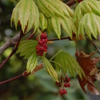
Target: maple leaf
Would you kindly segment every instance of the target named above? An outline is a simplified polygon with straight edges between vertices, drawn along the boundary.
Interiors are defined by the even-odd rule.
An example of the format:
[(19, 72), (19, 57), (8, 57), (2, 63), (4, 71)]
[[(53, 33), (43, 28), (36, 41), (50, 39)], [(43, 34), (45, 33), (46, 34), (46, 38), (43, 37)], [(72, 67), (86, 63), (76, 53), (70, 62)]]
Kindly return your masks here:
[(97, 74), (96, 73), (93, 75), (90, 74), (91, 71), (95, 68), (96, 68), (97, 63), (100, 61), (100, 57), (96, 57), (92, 58), (92, 57), (97, 51), (96, 52), (92, 52), (90, 55), (86, 54), (82, 51), (80, 52), (76, 52), (76, 56), (77, 60), (84, 72), (86, 76), (87, 77), (83, 77), (82, 81), (81, 79), (78, 75), (78, 79), (81, 87), (86, 94), (85, 86), (87, 85), (87, 88), (92, 94), (99, 95), (99, 92), (96, 88), (94, 83), (97, 79)]

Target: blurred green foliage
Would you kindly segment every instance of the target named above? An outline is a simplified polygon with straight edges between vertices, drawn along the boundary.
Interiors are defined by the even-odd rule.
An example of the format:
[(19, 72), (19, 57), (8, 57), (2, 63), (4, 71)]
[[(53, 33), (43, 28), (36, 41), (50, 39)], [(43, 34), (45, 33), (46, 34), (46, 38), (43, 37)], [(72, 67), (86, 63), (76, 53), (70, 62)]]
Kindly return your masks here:
[[(66, 95), (61, 97), (59, 94), (59, 90), (55, 83), (51, 78), (46, 72), (44, 69), (43, 69), (34, 74), (35, 75), (30, 75), (29, 77), (25, 78), (24, 77), (0, 86), (0, 100), (90, 100), (88, 96), (84, 93), (80, 87), (80, 86), (77, 79), (74, 79), (69, 73), (68, 75), (71, 79), (71, 86), (68, 90), (67, 88), (68, 94)], [(11, 29), (10, 23), (10, 19), (12, 11), (15, 5), (18, 0), (1, 0), (0, 5), (0, 46), (2, 46), (8, 39), (12, 37), (18, 33), (18, 30), (16, 31), (13, 26)], [(18, 53), (17, 55), (13, 55), (9, 61), (4, 65), (2, 69), (0, 69), (0, 81), (2, 81), (13, 77), (22, 73), (26, 68), (26, 60), (23, 59), (23, 57), (19, 57)], [(75, 57), (75, 43), (71, 41), (65, 40), (61, 41), (57, 41), (52, 45), (47, 45), (49, 46), (48, 49), (47, 57), (50, 58), (53, 56), (58, 49), (62, 49), (66, 51)], [(78, 41), (78, 46), (81, 47), (77, 49), (82, 50), (83, 50), (88, 53), (95, 50), (95, 49), (92, 44), (91, 45), (88, 41), (82, 42), (84, 41)], [(12, 47), (11, 47), (4, 51), (2, 55), (0, 55), (0, 63), (9, 55), (12, 50)], [(56, 37), (53, 33), (47, 36), (49, 36), (49, 38)], [(65, 36), (64, 32), (62, 31), (63, 32), (63, 36)]]

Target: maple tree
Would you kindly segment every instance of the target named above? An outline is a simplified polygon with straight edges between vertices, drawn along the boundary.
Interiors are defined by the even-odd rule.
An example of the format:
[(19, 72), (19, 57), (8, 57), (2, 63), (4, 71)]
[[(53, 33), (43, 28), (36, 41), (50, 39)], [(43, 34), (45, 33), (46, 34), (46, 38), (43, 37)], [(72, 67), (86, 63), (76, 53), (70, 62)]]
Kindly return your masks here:
[[(100, 33), (100, 28), (99, 30), (100, 22), (100, 6), (99, 8), (100, 1), (90, 0), (71, 0), (66, 4), (60, 0), (20, 0), (16, 5), (12, 12), (11, 20), (11, 24), (12, 28), (15, 24), (15, 28), (20, 27), (21, 30), (20, 33), (18, 41), (15, 44), (15, 46), (8, 58), (3, 61), (0, 66), (1, 69), (14, 53), (20, 53), (20, 56), (24, 56), (25, 59), (27, 59), (27, 63), (26, 70), (20, 75), (11, 79), (1, 82), (0, 81), (0, 85), (24, 76), (26, 77), (40, 70), (45, 67), (46, 70), (49, 75), (56, 81), (56, 85), (61, 88), (59, 91), (60, 95), (67, 94), (67, 90), (64, 88), (69, 88), (71, 79), (67, 77), (67, 72), (68, 72), (74, 77), (76, 77), (76, 72), (78, 75), (79, 82), (84, 92), (86, 93), (85, 86), (86, 85), (87, 85), (87, 89), (92, 93), (96, 95), (100, 95), (94, 84), (95, 80), (99, 80), (100, 74), (99, 75), (99, 70), (96, 66), (100, 59), (100, 57), (97, 57), (91, 58), (96, 52), (89, 55), (84, 53), (83, 51), (79, 52), (78, 52), (77, 48), (77, 44), (78, 40), (84, 40), (84, 42), (86, 37), (96, 48), (99, 52), (99, 50), (93, 42), (90, 41), (94, 38), (97, 39), (97, 38)], [(49, 60), (46, 58), (46, 54), (48, 50), (48, 45), (53, 43), (53, 41), (60, 40), (65, 40), (63, 39), (67, 39), (76, 43), (76, 56), (77, 60), (69, 54), (67, 52), (60, 50)], [(57, 38), (51, 39), (50, 39), (48, 34), (52, 33), (53, 32), (56, 34)], [(67, 37), (60, 37), (63, 29), (66, 33)], [(31, 33), (29, 37), (27, 39), (23, 40), (22, 39), (25, 35)], [(74, 10), (72, 10), (69, 6), (74, 4), (77, 3)], [(36, 39), (31, 39), (33, 37)]]

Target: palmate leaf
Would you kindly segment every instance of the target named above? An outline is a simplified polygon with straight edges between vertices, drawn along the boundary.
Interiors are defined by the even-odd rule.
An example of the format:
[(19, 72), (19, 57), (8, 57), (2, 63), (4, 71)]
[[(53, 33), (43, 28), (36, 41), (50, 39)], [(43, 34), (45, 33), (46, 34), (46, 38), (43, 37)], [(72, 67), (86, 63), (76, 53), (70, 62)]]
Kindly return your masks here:
[(51, 26), (53, 31), (55, 32), (59, 39), (60, 39), (61, 33), (61, 27), (60, 23), (59, 18), (52, 17), (51, 20)]
[(39, 11), (37, 6), (35, 4), (35, 21), (33, 25), (34, 32), (38, 31), (39, 29)]
[(77, 27), (76, 27), (74, 22), (73, 19), (70, 19), (66, 17), (64, 18), (60, 18), (59, 17), (60, 21), (62, 27), (68, 35), (72, 38), (73, 31), (76, 35), (77, 33)]
[[(66, 9), (64, 9), (65, 14), (66, 12), (66, 10), (67, 10), (70, 16), (73, 17), (74, 13), (74, 11), (68, 6), (64, 3), (63, 3), (62, 7), (63, 5)], [(67, 14), (66, 16), (68, 16)]]
[(19, 12), (19, 20), (22, 27), (22, 30), (24, 33), (25, 29), (26, 25), (27, 27), (27, 23), (29, 19), (30, 13), (30, 0), (22, 0), (21, 7), (20, 5)]
[(34, 54), (36, 52), (36, 48), (35, 47), (37, 46), (38, 42), (34, 40), (25, 40), (21, 41), (18, 47), (18, 49), (16, 53), (20, 53), (20, 56), (24, 56), (25, 59), (29, 59), (33, 53)]
[(57, 2), (53, 0), (40, 0), (44, 3), (45, 1), (45, 3), (48, 7), (48, 8), (52, 10), (56, 16), (60, 16), (63, 17), (63, 13), (62, 9), (59, 8), (59, 7), (62, 2), (60, 3)]
[(97, 39), (97, 35), (100, 34), (100, 17), (92, 13), (87, 13), (87, 15), (86, 13), (80, 21), (79, 25), (78, 32), (77, 36), (81, 36), (80, 35), (84, 38), (85, 34), (86, 33), (89, 38), (92, 39), (91, 36), (92, 34), (93, 36), (93, 37)]
[(51, 22), (51, 18), (48, 18), (47, 21), (47, 28), (46, 29), (49, 34), (52, 33), (52, 29)]
[(100, 4), (99, 6), (100, 2), (100, 1), (90, 0), (89, 0), (88, 4), (92, 10), (93, 14), (94, 12), (95, 14), (100, 16)]
[(66, 17), (62, 18), (58, 17), (60, 18), (54, 17), (50, 18), (48, 18), (47, 23), (48, 21), (47, 29), (46, 29), (48, 33), (51, 33), (53, 30), (55, 32), (59, 39), (60, 39), (61, 35), (61, 26), (63, 28), (68, 35), (69, 36), (72, 38), (72, 34), (74, 33), (77, 34), (77, 28), (72, 18), (68, 18)]
[(47, 17), (56, 17), (54, 16), (58, 17), (61, 17), (65, 16), (69, 17), (73, 15), (73, 11), (69, 8), (71, 7), (69, 7), (62, 2), (63, 1), (57, 0), (43, 0), (39, 1), (41, 0), (36, 0), (36, 3), (39, 9), (42, 13), (45, 13), (43, 14)]
[[(66, 52), (62, 51), (63, 52), (59, 52), (59, 53), (55, 58), (55, 62), (57, 62), (58, 64), (55, 63), (56, 68), (57, 67), (62, 67), (60, 68), (63, 69), (64, 72), (67, 73), (69, 71), (70, 74), (75, 77), (75, 71), (80, 77), (81, 79), (83, 74), (83, 76), (85, 76), (83, 71), (80, 66), (77, 62), (71, 55)], [(60, 66), (58, 65), (59, 64), (60, 64)]]
[(37, 23), (39, 26), (39, 17), (36, 15), (39, 14), (37, 10), (39, 9), (37, 8), (35, 3), (32, 1), (30, 1), (30, 16), (28, 21), (27, 32), (32, 28), (34, 29), (34, 32), (39, 29), (35, 28), (37, 29), (34, 28), (35, 23)]
[(43, 13), (41, 12), (38, 14), (40, 15), (39, 18), (39, 22), (40, 24), (39, 25), (42, 31), (44, 31), (47, 27), (47, 19)]
[(81, 19), (83, 15), (84, 17), (84, 14), (89, 13), (93, 13), (99, 16), (100, 16), (100, 8), (99, 4), (100, 6), (100, 1), (92, 0), (85, 0), (83, 1), (77, 5), (76, 9), (75, 10), (74, 17), (77, 22), (79, 22)]
[[(13, 21), (17, 30), (17, 26), (19, 22), (20, 23), (23, 33), (27, 32), (26, 33), (33, 27), (33, 28), (36, 32), (37, 31), (39, 27), (36, 26), (39, 26), (39, 14), (38, 9), (34, 1), (32, 0), (20, 0), (17, 4), (12, 13), (11, 20), (11, 26)], [(34, 29), (33, 25), (34, 27), (34, 23), (36, 27)]]
[[(11, 19), (11, 25), (13, 21), (17, 30), (17, 25), (21, 24), (22, 30), (25, 34), (26, 33), (33, 27), (34, 32), (38, 31), (39, 29), (39, 28), (43, 31), (45, 30), (50, 31), (54, 31), (60, 40), (61, 32), (61, 24), (65, 30), (70, 37), (72, 37), (72, 32), (77, 33), (76, 30), (76, 28), (72, 20), (71, 19), (72, 15), (73, 17), (73, 12), (67, 5), (62, 2), (58, 0), (45, 0), (47, 1), (43, 0), (20, 0), (17, 4), (13, 11)], [(61, 17), (62, 21), (59, 20), (59, 17)], [(50, 23), (47, 21), (51, 21)], [(65, 23), (62, 22), (65, 21)], [(62, 20), (65, 19), (67, 20)], [(67, 24), (69, 23), (69, 25)], [(51, 25), (51, 29), (50, 27)], [(68, 23), (67, 22), (68, 20)]]
[[(46, 0), (49, 1), (49, 4), (50, 2), (52, 6), (53, 4), (53, 8), (54, 7), (58, 10), (54, 12), (59, 16), (60, 16), (60, 14), (56, 12), (60, 11), (59, 12), (62, 14), (61, 17), (64, 13), (65, 16), (70, 18), (71, 17), (73, 16), (73, 10), (67, 5), (61, 1), (59, 0)], [(54, 10), (53, 9), (53, 11), (54, 11)]]
[(19, 8), (20, 6), (22, 1), (19, 1), (16, 6), (13, 10), (13, 12), (11, 18), (11, 25), (12, 27), (12, 22), (14, 22), (15, 26), (16, 30), (17, 29), (18, 21), (19, 21), (18, 16), (19, 18), (19, 12), (18, 14)]
[(36, 66), (38, 58), (38, 56), (35, 51), (30, 57), (28, 60), (27, 65), (27, 72), (32, 72)]
[(47, 17), (53, 17), (54, 15), (54, 13), (48, 6), (45, 2), (42, 1), (44, 0), (36, 0), (36, 2), (35, 0), (36, 4), (41, 12)]
[(78, 24), (80, 20), (83, 16), (82, 12), (80, 8), (81, 5), (78, 5), (75, 10), (74, 17), (75, 20), (77, 24)]
[(46, 69), (46, 70), (54, 80), (58, 82), (58, 78), (57, 74), (55, 70), (51, 64), (46, 57), (43, 56), (42, 58), (44, 66)]

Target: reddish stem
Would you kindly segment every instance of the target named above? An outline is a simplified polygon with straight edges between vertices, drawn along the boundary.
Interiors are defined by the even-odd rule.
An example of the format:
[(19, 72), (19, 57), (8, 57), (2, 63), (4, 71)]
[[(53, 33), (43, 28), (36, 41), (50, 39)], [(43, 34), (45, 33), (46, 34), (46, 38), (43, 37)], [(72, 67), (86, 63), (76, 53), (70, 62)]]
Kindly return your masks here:
[[(76, 3), (76, 0), (69, 0), (69, 1), (65, 3), (69, 6), (71, 6)], [(77, 2), (80, 2), (84, 0), (82, 0), (77, 0)]]
[(22, 73), (21, 75), (19, 75), (10, 79), (0, 82), (0, 86), (1, 85), (6, 83), (17, 79), (23, 77)]
[(34, 35), (36, 33), (32, 33), (26, 40), (27, 40), (31, 39)]
[(86, 37), (87, 40), (91, 42), (98, 51), (100, 54), (100, 49), (98, 48), (94, 42), (93, 43), (91, 39), (90, 41), (90, 39)]
[(0, 85), (4, 84), (17, 79), (22, 77), (26, 77), (30, 75), (31, 74), (26, 72), (28, 71), (24, 71), (23, 73), (19, 75), (9, 79), (4, 81), (0, 82)]
[(38, 65), (37, 65), (34, 70), (30, 73), (29, 71), (29, 73), (26, 71), (25, 71), (21, 74), (10, 79), (0, 82), (0, 85), (4, 84), (11, 81), (15, 80), (22, 77), (27, 77), (31, 74), (33, 74), (38, 71), (42, 69), (43, 67), (43, 63), (42, 63)]
[(69, 37), (64, 37), (60, 39), (59, 38), (49, 39), (47, 40), (50, 41), (55, 41), (60, 40), (64, 40), (68, 39), (71, 40), (71, 38)]
[(3, 66), (11, 57), (16, 51), (18, 47), (18, 46), (23, 34), (22, 30), (20, 33), (20, 37), (15, 47), (7, 58), (1, 63), (0, 68), (0, 70)]

